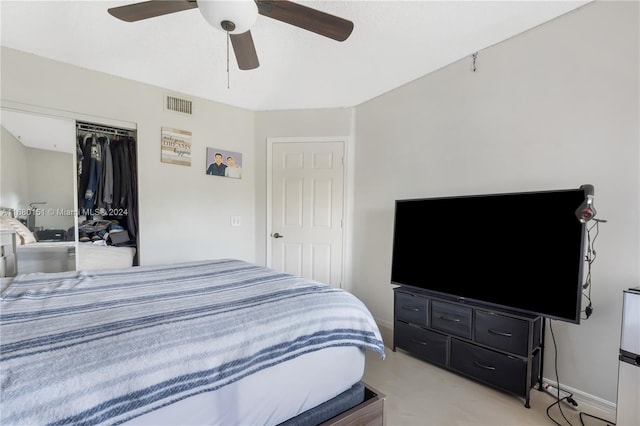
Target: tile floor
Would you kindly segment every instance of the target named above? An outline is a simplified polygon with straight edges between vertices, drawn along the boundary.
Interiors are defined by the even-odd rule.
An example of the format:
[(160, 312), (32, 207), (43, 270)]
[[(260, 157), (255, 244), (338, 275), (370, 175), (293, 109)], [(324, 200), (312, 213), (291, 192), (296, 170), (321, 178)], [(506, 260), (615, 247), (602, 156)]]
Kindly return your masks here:
[[(381, 360), (379, 356), (371, 352), (367, 353), (366, 366), (363, 381), (386, 396), (387, 426), (466, 425), (516, 426), (524, 425), (602, 426), (612, 424), (615, 419), (608, 414), (591, 407), (581, 406), (582, 416), (576, 411), (563, 404), (561, 413), (557, 406), (550, 408), (549, 413), (555, 422), (547, 416), (547, 407), (554, 403), (554, 398), (549, 394), (532, 389), (529, 410), (524, 405), (524, 400), (510, 394), (499, 391), (430, 364), (421, 361), (400, 350), (394, 352), (387, 347), (385, 361)], [(590, 416), (602, 417), (606, 422)], [(393, 340), (385, 339), (386, 343)]]

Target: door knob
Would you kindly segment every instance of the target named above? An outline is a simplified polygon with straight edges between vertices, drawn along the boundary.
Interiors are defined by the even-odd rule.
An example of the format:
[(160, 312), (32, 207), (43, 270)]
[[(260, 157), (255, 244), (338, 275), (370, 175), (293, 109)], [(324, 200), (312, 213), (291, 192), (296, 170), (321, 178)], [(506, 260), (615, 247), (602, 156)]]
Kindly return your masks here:
[(277, 233), (272, 234), (272, 237), (275, 238), (283, 238), (283, 235), (280, 235), (280, 234), (276, 232)]

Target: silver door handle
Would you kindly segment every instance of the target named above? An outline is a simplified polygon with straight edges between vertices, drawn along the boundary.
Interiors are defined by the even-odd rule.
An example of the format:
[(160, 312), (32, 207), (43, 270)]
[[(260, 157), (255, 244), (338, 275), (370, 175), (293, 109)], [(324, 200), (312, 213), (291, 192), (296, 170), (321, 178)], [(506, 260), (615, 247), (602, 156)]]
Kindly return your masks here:
[(280, 234), (276, 232), (277, 233), (272, 234), (272, 237), (275, 238), (283, 238), (283, 235), (280, 235)]

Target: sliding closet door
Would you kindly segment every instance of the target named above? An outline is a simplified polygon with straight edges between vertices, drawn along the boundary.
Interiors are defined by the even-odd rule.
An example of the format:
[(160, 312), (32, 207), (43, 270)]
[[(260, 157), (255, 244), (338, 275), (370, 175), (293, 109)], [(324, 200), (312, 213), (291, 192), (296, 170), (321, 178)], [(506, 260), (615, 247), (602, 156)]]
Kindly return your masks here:
[(3, 107), (1, 116), (2, 132), (2, 142), (0, 146), (0, 207), (11, 209), (14, 216), (12, 220), (21, 222), (30, 232), (27, 238), (17, 238), (17, 273), (48, 272), (58, 272), (74, 270), (76, 266), (74, 242), (75, 208), (74, 154), (75, 150), (75, 120), (58, 117), (45, 113), (37, 113), (14, 108)]

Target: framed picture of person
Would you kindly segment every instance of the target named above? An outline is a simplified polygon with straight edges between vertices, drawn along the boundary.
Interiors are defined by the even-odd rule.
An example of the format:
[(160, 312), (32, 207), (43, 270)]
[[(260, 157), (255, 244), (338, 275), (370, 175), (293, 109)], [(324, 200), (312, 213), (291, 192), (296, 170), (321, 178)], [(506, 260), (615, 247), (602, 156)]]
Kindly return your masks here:
[(206, 147), (206, 166), (207, 164), (206, 174), (210, 175), (226, 177), (238, 179), (242, 179), (242, 154), (240, 153), (216, 148)]

